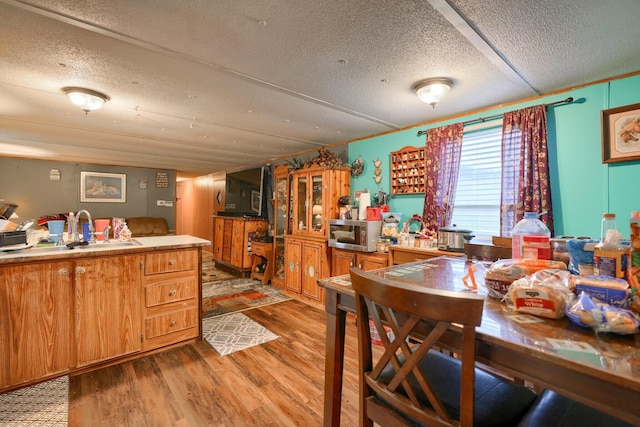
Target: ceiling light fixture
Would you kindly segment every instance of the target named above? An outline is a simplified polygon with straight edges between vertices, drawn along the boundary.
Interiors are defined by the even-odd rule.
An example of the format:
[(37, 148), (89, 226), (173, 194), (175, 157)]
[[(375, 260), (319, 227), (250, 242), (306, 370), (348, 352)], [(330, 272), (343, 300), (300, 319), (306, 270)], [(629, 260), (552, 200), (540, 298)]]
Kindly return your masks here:
[(81, 108), (87, 115), (89, 111), (97, 110), (102, 107), (103, 104), (110, 99), (107, 95), (93, 90), (79, 87), (65, 87), (61, 90), (65, 92), (73, 104)]
[(431, 105), (434, 108), (450, 91), (453, 85), (453, 80), (446, 78), (429, 78), (419, 82), (414, 85), (414, 91), (421, 101)]

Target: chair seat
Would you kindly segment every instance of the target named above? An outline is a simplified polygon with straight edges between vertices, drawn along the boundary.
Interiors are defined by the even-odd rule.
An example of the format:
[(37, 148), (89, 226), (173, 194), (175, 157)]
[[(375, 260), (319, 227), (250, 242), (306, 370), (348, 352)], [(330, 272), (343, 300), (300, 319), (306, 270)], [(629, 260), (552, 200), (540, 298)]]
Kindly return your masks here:
[(550, 390), (544, 390), (530, 409), (528, 413), (521, 421), (517, 427), (632, 427), (632, 425), (600, 411), (580, 403)]
[[(526, 413), (536, 399), (535, 392), (477, 368), (475, 368), (475, 384), (474, 427), (514, 427)], [(461, 364), (459, 360), (436, 351), (430, 350), (420, 363), (420, 368), (447, 410), (451, 417), (458, 419), (460, 411), (460, 388)], [(393, 374), (393, 368), (390, 364), (383, 373), (382, 377), (390, 378)], [(418, 396), (422, 402), (427, 403), (426, 395)], [(416, 377), (410, 376), (412, 382)], [(377, 396), (379, 400), (383, 400), (381, 396)]]

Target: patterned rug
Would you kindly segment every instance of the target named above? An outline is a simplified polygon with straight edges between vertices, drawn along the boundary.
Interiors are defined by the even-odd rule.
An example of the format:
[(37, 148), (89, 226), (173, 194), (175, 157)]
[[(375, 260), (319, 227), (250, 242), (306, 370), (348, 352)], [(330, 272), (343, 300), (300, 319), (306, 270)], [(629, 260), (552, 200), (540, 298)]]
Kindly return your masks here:
[(68, 375), (59, 378), (4, 394), (0, 394), (0, 426), (25, 427), (66, 427), (68, 423)]
[(241, 313), (233, 313), (222, 316), (210, 317), (203, 320), (203, 338), (222, 356), (226, 355), (277, 339), (279, 336), (273, 333), (258, 323)]

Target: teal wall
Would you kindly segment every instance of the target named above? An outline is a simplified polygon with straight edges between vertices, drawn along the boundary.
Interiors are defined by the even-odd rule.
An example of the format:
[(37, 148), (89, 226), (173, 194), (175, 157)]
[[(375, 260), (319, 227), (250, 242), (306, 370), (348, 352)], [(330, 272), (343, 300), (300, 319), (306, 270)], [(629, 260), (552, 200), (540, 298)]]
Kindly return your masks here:
[[(389, 153), (407, 146), (425, 145), (425, 136), (416, 137), (417, 131), (481, 117), (486, 117), (533, 105), (558, 101), (570, 97), (575, 98), (573, 103), (548, 107), (549, 156), (552, 187), (552, 199), (554, 211), (555, 235), (566, 235), (599, 237), (601, 215), (605, 212), (616, 213), (618, 230), (628, 239), (630, 212), (640, 210), (640, 161), (602, 164), (601, 110), (640, 103), (640, 75), (597, 84), (512, 105), (506, 108), (497, 108), (477, 114), (439, 122), (353, 142), (348, 145), (349, 163), (361, 156), (365, 162), (365, 171), (360, 177), (352, 177), (351, 186), (352, 191), (367, 189), (374, 193), (380, 190), (390, 193), (390, 168)], [(403, 220), (415, 213), (422, 215), (423, 194), (393, 196), (389, 203), (391, 211), (403, 213)], [(374, 159), (382, 160), (383, 179), (380, 186), (373, 181)]]

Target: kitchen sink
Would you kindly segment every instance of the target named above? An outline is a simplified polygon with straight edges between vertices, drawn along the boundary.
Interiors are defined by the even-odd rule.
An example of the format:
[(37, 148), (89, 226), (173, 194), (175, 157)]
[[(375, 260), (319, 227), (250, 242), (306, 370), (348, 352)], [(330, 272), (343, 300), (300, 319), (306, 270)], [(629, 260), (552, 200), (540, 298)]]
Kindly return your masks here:
[(57, 246), (25, 247), (30, 252), (36, 251), (39, 252), (54, 252), (76, 250), (82, 251), (89, 250), (107, 250), (125, 247), (140, 246), (141, 243), (133, 239), (129, 241), (119, 241), (99, 242), (92, 244), (81, 246), (81, 245), (70, 248), (66, 245), (61, 246)]

